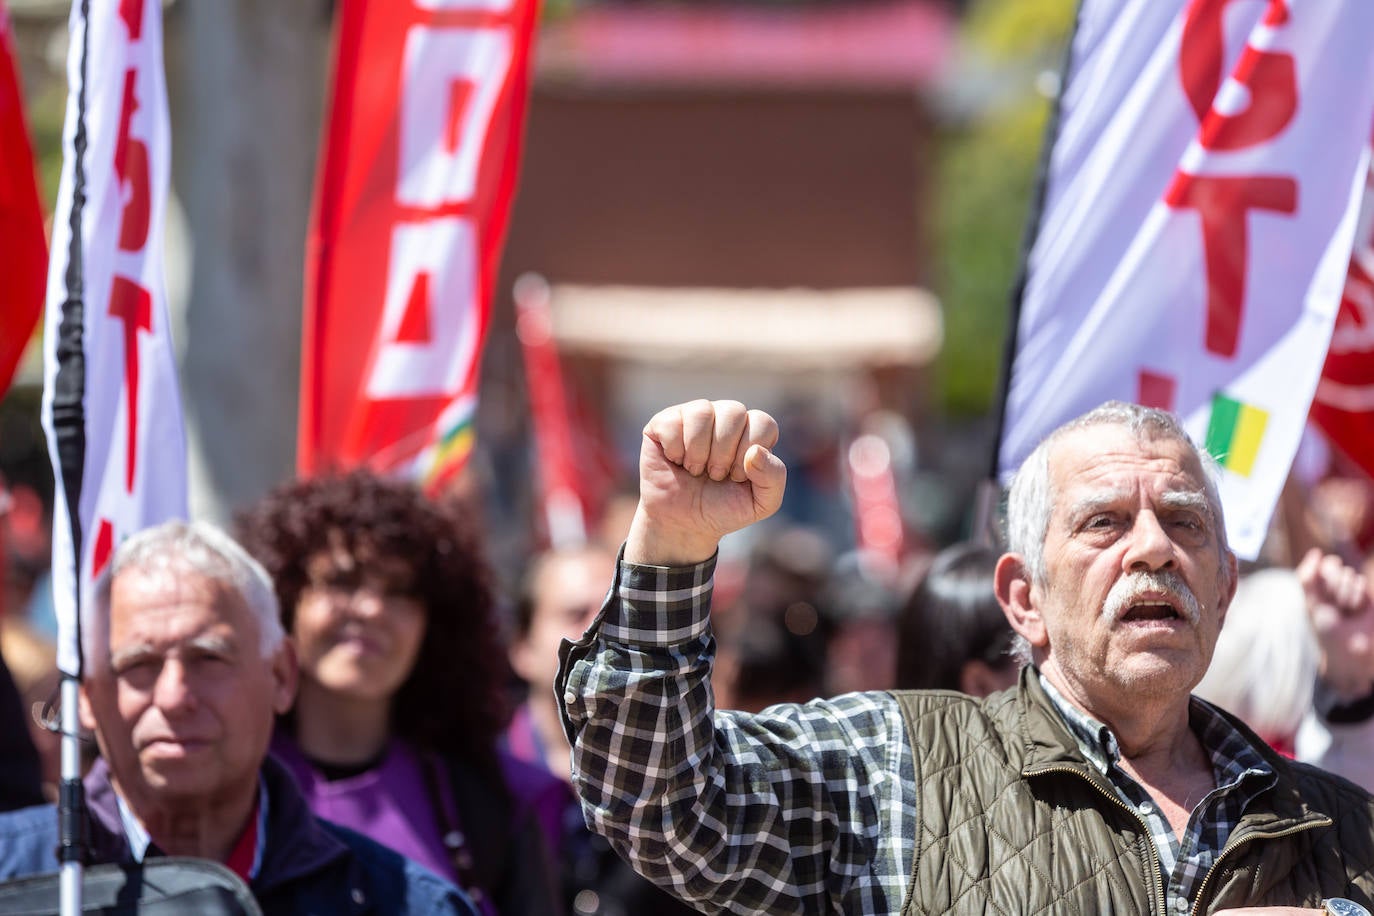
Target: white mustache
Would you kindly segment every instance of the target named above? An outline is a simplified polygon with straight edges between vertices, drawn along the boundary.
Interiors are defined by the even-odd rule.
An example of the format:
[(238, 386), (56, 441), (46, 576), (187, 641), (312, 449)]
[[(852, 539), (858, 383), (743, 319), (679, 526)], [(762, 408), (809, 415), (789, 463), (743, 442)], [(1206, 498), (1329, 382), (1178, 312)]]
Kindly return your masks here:
[(1176, 599), (1181, 614), (1192, 624), (1197, 624), (1200, 619), (1201, 607), (1196, 597), (1181, 576), (1170, 570), (1153, 571), (1133, 571), (1116, 581), (1103, 604), (1102, 617), (1109, 622), (1114, 622), (1122, 617), (1132, 605), (1151, 593)]

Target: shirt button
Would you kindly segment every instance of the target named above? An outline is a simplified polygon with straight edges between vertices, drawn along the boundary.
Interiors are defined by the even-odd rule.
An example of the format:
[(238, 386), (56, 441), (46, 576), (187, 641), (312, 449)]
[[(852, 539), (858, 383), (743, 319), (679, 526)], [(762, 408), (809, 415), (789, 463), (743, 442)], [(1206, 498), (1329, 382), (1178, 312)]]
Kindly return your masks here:
[(1144, 815), (1148, 815), (1152, 813), (1155, 807), (1149, 802), (1141, 802), (1138, 807), (1139, 812)]
[(1178, 897), (1175, 901), (1175, 908), (1181, 913), (1186, 913), (1189, 909), (1189, 901), (1183, 897)]

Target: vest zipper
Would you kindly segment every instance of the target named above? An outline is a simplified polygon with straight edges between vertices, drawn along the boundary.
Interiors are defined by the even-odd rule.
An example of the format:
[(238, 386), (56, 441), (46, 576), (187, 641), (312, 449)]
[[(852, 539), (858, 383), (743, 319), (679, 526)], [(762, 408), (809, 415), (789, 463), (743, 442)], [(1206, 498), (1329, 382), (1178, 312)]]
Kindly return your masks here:
[(1190, 916), (1196, 916), (1200, 913), (1205, 891), (1214, 874), (1216, 874), (1223, 860), (1231, 853), (1257, 839), (1278, 839), (1311, 829), (1329, 826), (1333, 823), (1328, 817), (1318, 821), (1313, 821), (1293, 826), (1277, 832), (1265, 832), (1258, 829), (1225, 846), (1207, 872), (1198, 888), (1193, 907), (1190, 911)]
[(1167, 916), (1168, 911), (1158, 852), (1154, 844), (1152, 833), (1148, 825), (1134, 808), (1128, 805), (1113, 792), (1109, 792), (1078, 768), (1070, 767), (1050, 767), (1042, 769), (1026, 772), (1025, 776), (1036, 776), (1053, 772), (1072, 774), (1081, 778), (1100, 794), (1129, 814), (1139, 824), (1142, 829), (1149, 858), (1151, 862), (1152, 885), (1155, 891), (1155, 900), (1159, 916)]

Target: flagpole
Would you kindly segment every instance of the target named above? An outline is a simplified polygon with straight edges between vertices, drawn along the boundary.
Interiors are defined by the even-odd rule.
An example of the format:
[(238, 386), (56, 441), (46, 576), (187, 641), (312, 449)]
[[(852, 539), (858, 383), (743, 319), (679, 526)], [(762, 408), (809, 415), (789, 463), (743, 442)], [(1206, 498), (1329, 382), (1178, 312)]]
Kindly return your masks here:
[[(1059, 71), (1059, 84), (1045, 129), (1029, 211), (1020, 249), (1018, 268), (1009, 296), (1010, 310), (995, 411), (995, 424), (987, 482), (994, 492), (998, 485), (1001, 442), (1004, 431), (1006, 406), (1011, 383), (1013, 361), (1017, 351), (1020, 312), (1029, 273), (1029, 257), (1039, 235), (1047, 191), (1052, 152), (1059, 133), (1063, 97), (1073, 62), (1073, 48), (1082, 16), (1083, 0), (1079, 0), (1075, 15), (1074, 25), (1069, 35)], [(981, 492), (977, 503), (973, 529), (975, 533), (993, 530), (991, 514), (998, 501)]]
[(85, 117), (89, 44), (89, 0), (79, 0), (80, 34), (70, 36), (79, 42), (79, 81), (72, 151), (72, 203), (69, 215), (70, 235), (65, 273), (66, 295), (61, 305), (58, 339), (53, 347), (57, 366), (49, 395), (56, 476), (62, 490), (66, 518), (55, 518), (55, 524), (67, 524), (72, 546), (71, 560), (75, 567), (69, 576), (53, 578), (71, 582), (71, 603), (75, 610), (77, 658), (76, 672), (64, 671), (61, 687), (60, 779), (58, 809), (59, 844), (57, 853), (60, 864), (59, 899), (61, 916), (79, 916), (83, 908), (83, 873), (88, 852), (84, 787), (82, 782), (79, 707), (79, 690), (83, 661), (80, 655), (81, 598), (80, 571), (83, 543), (80, 510), (86, 447), (84, 396), (85, 391), (83, 217), (86, 196), (84, 162), (87, 140)]
[(84, 786), (81, 780), (81, 762), (79, 708), (79, 679), (65, 676), (61, 685), (61, 782), (59, 804), (59, 854), (61, 858), (59, 897), (62, 916), (79, 916), (82, 910), (84, 862), (87, 854), (85, 817)]

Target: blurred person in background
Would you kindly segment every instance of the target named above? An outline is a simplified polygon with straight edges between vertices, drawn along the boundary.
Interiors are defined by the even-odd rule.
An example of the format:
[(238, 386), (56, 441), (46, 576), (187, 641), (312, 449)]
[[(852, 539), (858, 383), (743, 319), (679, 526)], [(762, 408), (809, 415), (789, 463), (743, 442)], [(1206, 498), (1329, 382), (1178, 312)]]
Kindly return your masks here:
[(2, 657), (0, 657), (0, 812), (44, 803), (40, 760), (29, 730), (22, 698)]
[(726, 696), (731, 709), (755, 713), (777, 703), (803, 703), (822, 695), (825, 689), (825, 639), (817, 610), (809, 602), (797, 601), (784, 608), (766, 609), (744, 609), (737, 612), (737, 628), (731, 639), (731, 665), (712, 679), (718, 693)]
[(549, 550), (535, 558), (528, 568), (515, 609), (514, 632), (509, 651), (512, 668), (528, 687), (527, 698), (514, 713), (505, 736), (507, 750), (521, 761), (549, 770), (564, 788), (553, 826), (558, 838), (556, 853), (560, 866), (564, 907), (574, 916), (669, 916), (696, 912), (636, 874), (603, 839), (588, 830), (571, 785), (571, 754), (552, 687), (558, 668), (558, 650), (562, 639), (577, 639), (589, 627), (607, 596), (615, 566), (616, 551), (593, 544), (575, 548)]
[(20, 698), (21, 715), (18, 721), (26, 728), (39, 757), (43, 791), (48, 799), (55, 799), (60, 766), (60, 740), (55, 732), (41, 726), (31, 711), (56, 697), (61, 677), (56, 666), (56, 616), (53, 604), (50, 568), (51, 540), (51, 481), (45, 450), (24, 444), (23, 437), (0, 419), (0, 494), (8, 484), (8, 498), (0, 496), (6, 507), (0, 513), (0, 650)]
[(280, 717), (271, 749), (294, 773), (312, 809), (319, 815), (373, 837), (465, 888), (486, 914), (542, 916), (558, 912), (555, 879), (537, 809), (562, 787), (543, 770), (522, 764), (497, 749), (506, 720), (507, 665), (498, 632), (490, 574), (471, 518), (442, 510), (412, 487), (358, 471), (343, 476), (309, 479), (279, 487), (238, 519), (242, 540), (273, 577), (285, 629), (295, 641), (302, 674), (295, 706)]
[[(27, 724), (26, 707), (12, 677), (4, 655), (0, 652), (0, 812), (43, 803), (40, 760)], [(0, 477), (0, 578), (3, 578), (7, 561), (5, 529), (8, 525), (10, 498), (3, 477)], [(7, 618), (6, 589), (0, 586), (0, 623)]]
[(823, 534), (811, 526), (788, 524), (764, 528), (735, 567), (736, 587), (721, 590), (715, 619), (719, 665), (712, 671), (711, 684), (720, 708), (758, 710), (777, 702), (803, 702), (822, 694), (826, 670), (827, 641), (831, 633), (831, 620), (822, 601), (833, 553)]
[(1258, 570), (1241, 577), (1209, 667), (1194, 693), (1236, 715), (1274, 749), (1290, 757), (1294, 756), (1296, 733), (1310, 710), (1320, 661), (1319, 647), (1308, 617), (1303, 585), (1294, 571), (1280, 568)]
[(825, 615), (826, 637), (825, 680), (820, 695), (890, 689), (895, 685), (898, 654), (897, 617), (901, 602), (900, 592), (893, 583), (898, 573), (888, 564), (861, 549), (842, 554), (831, 567), (820, 608)]
[[(39, 640), (52, 644), (58, 635), (51, 583), (52, 476), (45, 444), (40, 432), (0, 410), (0, 488), (8, 485), (8, 511), (0, 521), (0, 536), (5, 541), (2, 572), (0, 578), (4, 595), (0, 602), (8, 609), (7, 626), (21, 624)], [(11, 659), (13, 673), (20, 682), (27, 679)]]
[(900, 689), (936, 689), (957, 690), (978, 698), (1015, 685), (1020, 667), (1010, 653), (1014, 634), (995, 595), (994, 572), (999, 554), (991, 548), (970, 542), (950, 546), (939, 552), (900, 613), (898, 625), (896, 686)]
[(526, 699), (517, 708), (505, 733), (506, 748), (517, 758), (543, 767), (566, 783), (570, 778), (570, 753), (551, 686), (558, 666), (558, 647), (563, 638), (578, 638), (590, 625), (606, 596), (614, 569), (615, 552), (589, 544), (582, 547), (545, 552), (534, 558), (528, 569), (515, 607), (514, 630), (509, 649), (511, 668), (528, 687)]
[[(20, 612), (10, 609), (0, 614), (0, 651), (17, 695), (20, 714), (15, 722), (27, 730), (29, 741), (37, 752), (43, 795), (48, 800), (56, 800), (60, 773), (60, 737), (55, 727), (49, 728), (42, 721), (58, 695), (61, 679), (55, 660), (55, 644), (37, 634)], [(94, 758), (94, 749), (86, 744), (82, 754)], [(0, 748), (0, 760), (7, 759), (8, 753)]]
[[(1297, 758), (1346, 777), (1367, 789), (1374, 788), (1374, 602), (1367, 577), (1340, 557), (1314, 548), (1308, 552), (1296, 570), (1304, 593), (1308, 618), (1322, 653), (1319, 678), (1312, 710), (1297, 734)], [(1331, 646), (1349, 646), (1346, 652), (1332, 651)]]

